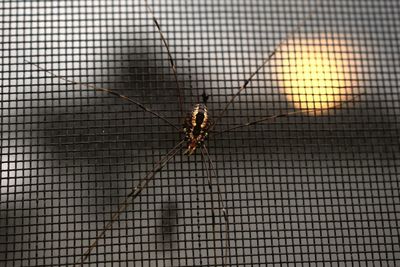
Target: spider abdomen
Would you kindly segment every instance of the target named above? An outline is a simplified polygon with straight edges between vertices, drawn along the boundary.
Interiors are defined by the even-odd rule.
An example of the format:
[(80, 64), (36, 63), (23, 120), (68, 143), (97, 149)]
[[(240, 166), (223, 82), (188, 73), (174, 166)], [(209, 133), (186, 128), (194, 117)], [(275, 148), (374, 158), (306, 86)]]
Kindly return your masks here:
[(203, 144), (206, 139), (208, 135), (208, 129), (210, 125), (209, 116), (207, 108), (205, 104), (196, 104), (193, 108), (191, 113), (188, 116), (185, 121), (183, 129), (185, 133), (185, 138), (187, 141), (187, 149), (185, 152), (186, 155), (190, 155), (194, 153), (195, 150)]

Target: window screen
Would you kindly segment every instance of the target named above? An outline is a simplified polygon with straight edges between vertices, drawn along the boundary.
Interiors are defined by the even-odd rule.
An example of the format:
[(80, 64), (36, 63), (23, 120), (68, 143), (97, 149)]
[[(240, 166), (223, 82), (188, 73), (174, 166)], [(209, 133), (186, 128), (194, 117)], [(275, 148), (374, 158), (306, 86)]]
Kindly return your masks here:
[[(1, 1), (0, 6), (1, 42), (1, 145), (0, 266), (72, 266), (80, 261), (88, 247), (102, 231), (124, 199), (141, 180), (152, 173), (168, 152), (184, 138), (181, 125), (196, 103), (201, 103), (203, 94), (208, 96), (207, 106), (211, 123), (215, 123), (205, 144), (209, 153), (197, 149), (191, 157), (184, 154), (186, 142), (134, 200), (129, 199), (129, 204), (84, 262), (85, 266), (261, 266), (269, 265), (328, 266), (395, 266), (399, 264), (400, 175), (399, 144), (400, 3), (396, 0), (308, 1), (304, 0), (164, 1), (81, 1)], [(121, 97), (102, 91), (98, 88), (111, 89), (158, 113), (162, 119)], [(240, 94), (226, 107), (248, 78), (252, 77)], [(167, 46), (153, 20), (153, 15), (161, 29)], [(176, 67), (176, 78), (171, 67), (171, 58)], [(227, 214), (227, 228), (223, 214), (223, 207)], [(249, 126), (243, 124), (262, 120)]]

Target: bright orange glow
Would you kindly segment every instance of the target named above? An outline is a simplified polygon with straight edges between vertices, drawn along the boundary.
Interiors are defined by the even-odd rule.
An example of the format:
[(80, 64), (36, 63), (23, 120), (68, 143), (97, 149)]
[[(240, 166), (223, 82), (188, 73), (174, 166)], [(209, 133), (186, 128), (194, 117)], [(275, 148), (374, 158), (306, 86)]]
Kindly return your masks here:
[(311, 115), (320, 115), (325, 114), (327, 110), (334, 107), (339, 108), (341, 102), (351, 100), (356, 79), (356, 67), (350, 51), (350, 46), (343, 41), (330, 37), (332, 38), (304, 39), (295, 39), (288, 41), (286, 45), (281, 48), (277, 56), (277, 72), (281, 87), (289, 102), (291, 102), (296, 109), (303, 110), (315, 110), (314, 112), (304, 113)]

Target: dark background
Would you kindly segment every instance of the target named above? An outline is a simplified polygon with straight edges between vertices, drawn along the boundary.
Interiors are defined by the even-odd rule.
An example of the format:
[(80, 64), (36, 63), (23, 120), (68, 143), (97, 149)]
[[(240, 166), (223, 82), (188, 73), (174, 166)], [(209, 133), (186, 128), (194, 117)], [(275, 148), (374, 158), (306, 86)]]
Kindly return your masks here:
[[(400, 148), (399, 106), (400, 64), (400, 5), (398, 0), (288, 1), (150, 1), (151, 6), (170, 44), (172, 55), (178, 67), (178, 79), (184, 93), (186, 113), (204, 91), (210, 95), (209, 110), (215, 117), (244, 81), (280, 43), (299, 25), (305, 25), (293, 36), (297, 38), (344, 39), (356, 56), (358, 69), (353, 78), (362, 94), (355, 103), (318, 117), (303, 115), (280, 119), (273, 123), (250, 127), (210, 138), (207, 144), (217, 171), (223, 199), (229, 215), (231, 266), (254, 266), (272, 264), (311, 266), (324, 264), (328, 266), (397, 266), (400, 260), (399, 232), (400, 224)], [(33, 62), (62, 76), (116, 90), (137, 100), (158, 112), (178, 126), (182, 123), (175, 83), (165, 49), (143, 1), (4, 1), (0, 2), (1, 46), (1, 153), (0, 266), (64, 266), (77, 260), (130, 190), (181, 137), (173, 127), (121, 99), (55, 78), (25, 61)], [(199, 153), (189, 158), (179, 152), (114, 226), (88, 260), (92, 265), (137, 266), (214, 266), (222, 264), (220, 224), (212, 227), (212, 203), (218, 207), (216, 188), (212, 196), (207, 186), (206, 172)], [(254, 79), (217, 126), (217, 130), (269, 115), (293, 111), (280, 90), (275, 66), (281, 64), (277, 55)]]

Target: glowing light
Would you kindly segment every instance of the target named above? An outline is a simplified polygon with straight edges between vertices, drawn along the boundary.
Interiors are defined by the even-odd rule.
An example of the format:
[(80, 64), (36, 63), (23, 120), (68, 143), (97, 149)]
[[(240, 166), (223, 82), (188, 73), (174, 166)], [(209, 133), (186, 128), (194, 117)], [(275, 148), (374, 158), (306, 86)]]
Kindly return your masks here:
[(303, 110), (313, 110), (314, 112), (304, 113), (311, 115), (318, 115), (325, 114), (327, 110), (334, 107), (338, 108), (343, 101), (347, 101), (353, 98), (356, 80), (355, 76), (356, 72), (355, 62), (349, 45), (337, 38), (328, 37), (315, 39), (295, 39), (288, 41), (286, 45), (282, 47), (280, 51), (277, 55), (277, 72), (281, 87), (289, 102), (291, 102), (296, 109)]

